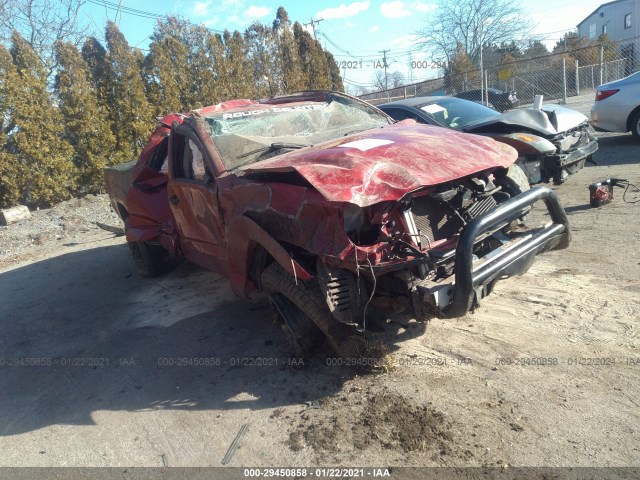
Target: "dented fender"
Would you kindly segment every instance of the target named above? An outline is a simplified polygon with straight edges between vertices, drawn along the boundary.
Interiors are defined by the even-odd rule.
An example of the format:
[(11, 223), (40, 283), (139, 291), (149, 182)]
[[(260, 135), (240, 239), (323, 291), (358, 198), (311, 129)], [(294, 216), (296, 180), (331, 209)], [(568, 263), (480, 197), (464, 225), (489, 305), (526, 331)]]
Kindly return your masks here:
[(255, 222), (246, 216), (236, 216), (229, 222), (227, 235), (228, 239), (229, 277), (232, 289), (235, 294), (246, 298), (256, 287), (248, 276), (248, 269), (252, 251), (260, 244), (289, 274), (300, 280), (309, 280), (314, 277), (288, 254), (281, 244)]

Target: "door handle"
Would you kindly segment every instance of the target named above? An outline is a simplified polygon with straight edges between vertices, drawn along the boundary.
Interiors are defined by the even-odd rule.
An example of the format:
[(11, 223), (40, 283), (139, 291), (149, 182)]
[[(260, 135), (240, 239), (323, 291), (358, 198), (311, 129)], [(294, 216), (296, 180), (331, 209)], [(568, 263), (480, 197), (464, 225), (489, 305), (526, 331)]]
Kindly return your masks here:
[(173, 195), (169, 197), (169, 201), (170, 203), (175, 205), (179, 203), (179, 201), (180, 201), (178, 197), (179, 196)]

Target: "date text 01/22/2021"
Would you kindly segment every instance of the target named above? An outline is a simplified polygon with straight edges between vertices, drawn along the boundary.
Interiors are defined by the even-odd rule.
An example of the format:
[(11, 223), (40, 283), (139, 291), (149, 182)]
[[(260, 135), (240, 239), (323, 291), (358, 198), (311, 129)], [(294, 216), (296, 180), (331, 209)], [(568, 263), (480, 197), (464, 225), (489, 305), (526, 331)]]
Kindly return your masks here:
[[(390, 64), (380, 60), (368, 62), (364, 62), (361, 60), (351, 60), (347, 61), (337, 61), (339, 69), (360, 69), (364, 68), (383, 69), (390, 68)], [(446, 67), (446, 62), (426, 61), (413, 61), (409, 64), (412, 69), (438, 69)]]
[(246, 478), (291, 477), (305, 478), (307, 477), (330, 478), (342, 478), (391, 477), (390, 469), (386, 468), (317, 468), (313, 469), (303, 468), (245, 468), (242, 475)]

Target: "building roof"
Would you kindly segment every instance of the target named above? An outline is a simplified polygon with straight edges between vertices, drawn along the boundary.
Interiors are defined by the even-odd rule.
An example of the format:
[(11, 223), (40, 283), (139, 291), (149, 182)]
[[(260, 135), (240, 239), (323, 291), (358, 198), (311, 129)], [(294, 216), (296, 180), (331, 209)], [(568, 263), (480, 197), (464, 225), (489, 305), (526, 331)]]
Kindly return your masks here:
[(579, 23), (578, 22), (577, 27), (579, 27), (592, 16), (596, 13), (602, 8), (607, 6), (625, 1), (629, 1), (627, 0), (614, 0), (603, 4), (598, 7), (590, 14)]

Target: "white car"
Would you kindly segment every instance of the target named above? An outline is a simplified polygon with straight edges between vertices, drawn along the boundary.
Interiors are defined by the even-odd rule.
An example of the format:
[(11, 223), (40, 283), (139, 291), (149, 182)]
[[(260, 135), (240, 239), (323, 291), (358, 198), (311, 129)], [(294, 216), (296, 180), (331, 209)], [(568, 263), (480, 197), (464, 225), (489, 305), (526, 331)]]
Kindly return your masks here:
[(614, 132), (631, 132), (640, 141), (640, 72), (636, 72), (628, 77), (601, 85), (597, 89), (595, 102), (591, 109), (591, 122), (596, 129)]

